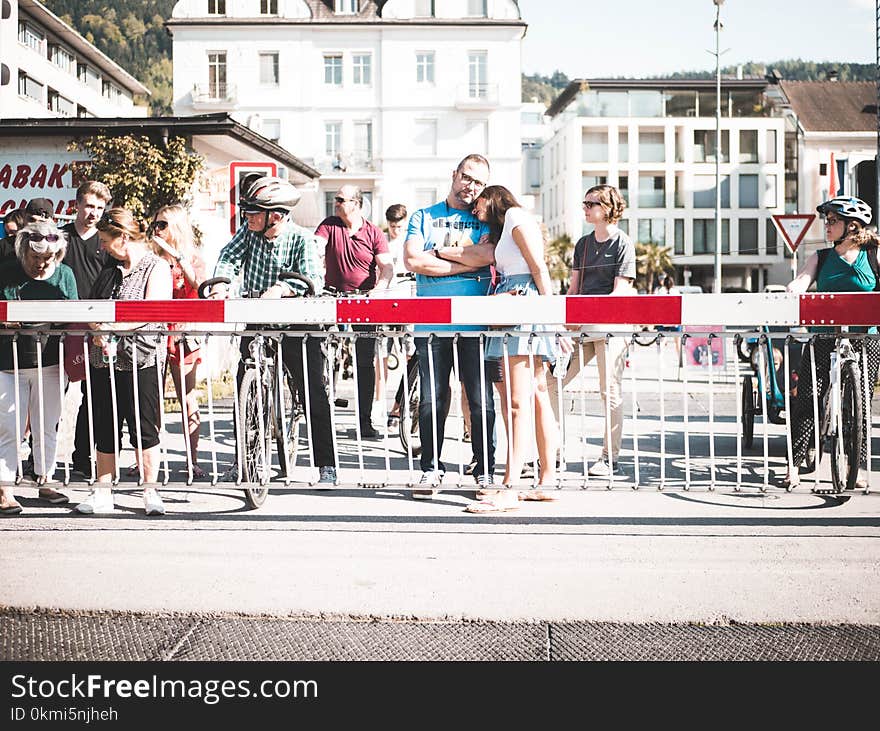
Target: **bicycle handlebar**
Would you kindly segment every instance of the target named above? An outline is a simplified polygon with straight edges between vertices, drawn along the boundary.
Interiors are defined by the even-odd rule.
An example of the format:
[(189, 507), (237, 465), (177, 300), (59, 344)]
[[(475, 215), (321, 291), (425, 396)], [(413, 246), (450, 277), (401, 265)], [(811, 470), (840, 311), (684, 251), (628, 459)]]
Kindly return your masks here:
[[(279, 273), (278, 278), (279, 281), (287, 281), (291, 280), (299, 282), (306, 286), (306, 291), (303, 296), (314, 296), (315, 292), (314, 284), (310, 278), (297, 272), (284, 271)], [(204, 281), (199, 285), (198, 292), (199, 299), (206, 299), (206, 291), (210, 288), (218, 284), (231, 284), (231, 280), (226, 277), (214, 277)], [(259, 296), (251, 292), (252, 296)], [(248, 292), (243, 295), (248, 297)]]

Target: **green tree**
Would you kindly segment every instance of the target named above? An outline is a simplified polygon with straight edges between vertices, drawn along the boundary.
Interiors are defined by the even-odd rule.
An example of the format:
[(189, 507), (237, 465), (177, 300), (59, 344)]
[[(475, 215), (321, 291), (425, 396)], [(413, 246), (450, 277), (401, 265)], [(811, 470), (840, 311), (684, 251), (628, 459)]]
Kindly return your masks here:
[(559, 283), (560, 293), (564, 294), (567, 290), (573, 261), (574, 245), (569, 235), (565, 234), (550, 241), (545, 248), (545, 256), (551, 280)]
[(126, 207), (139, 217), (143, 217), (163, 205), (188, 200), (191, 196), (193, 184), (204, 163), (202, 157), (187, 150), (184, 137), (171, 137), (166, 145), (153, 143), (148, 137), (135, 135), (115, 136), (98, 135), (72, 142), (70, 148), (87, 152), (91, 160), (82, 172), (86, 177), (104, 182), (113, 191), (114, 205)]
[(649, 295), (653, 290), (656, 279), (661, 273), (673, 273), (674, 267), (671, 257), (671, 247), (665, 247), (650, 241), (643, 243), (636, 243), (637, 273), (636, 287), (640, 290), (644, 289)]

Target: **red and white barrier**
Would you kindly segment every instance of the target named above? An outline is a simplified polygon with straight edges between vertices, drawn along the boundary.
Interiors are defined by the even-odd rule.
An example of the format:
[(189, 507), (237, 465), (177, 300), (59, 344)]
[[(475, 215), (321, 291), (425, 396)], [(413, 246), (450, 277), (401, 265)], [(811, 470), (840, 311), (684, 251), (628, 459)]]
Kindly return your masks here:
[(27, 323), (113, 322), (283, 324), (392, 324), (459, 325), (578, 324), (625, 325), (707, 326), (720, 325), (735, 327), (825, 325), (880, 325), (880, 293), (808, 294), (764, 293), (760, 294), (707, 294), (619, 296), (471, 297), (375, 298), (315, 298), (143, 301), (0, 301), (0, 322)]

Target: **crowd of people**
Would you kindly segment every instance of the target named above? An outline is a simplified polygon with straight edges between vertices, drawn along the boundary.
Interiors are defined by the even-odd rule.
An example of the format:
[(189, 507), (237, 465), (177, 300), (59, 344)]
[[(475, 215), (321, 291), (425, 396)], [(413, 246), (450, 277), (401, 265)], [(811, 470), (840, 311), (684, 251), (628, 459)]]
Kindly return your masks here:
[[(489, 185), (490, 163), (483, 155), (469, 154), (454, 168), (446, 198), (409, 215), (401, 203), (386, 210), (387, 233), (370, 221), (363, 192), (351, 183), (338, 188), (333, 213), (311, 231), (293, 220), (300, 192), (285, 179), (254, 174), (241, 181), (239, 202), (245, 221), (220, 252), (212, 276), (231, 281), (211, 286), (208, 297), (225, 298), (237, 291), (267, 299), (301, 295), (304, 283), (279, 277), (293, 271), (311, 280), (316, 292), (409, 296), (414, 275), (415, 296), (542, 297), (552, 293), (541, 227), (504, 185)], [(420, 385), (418, 424), (420, 479), (411, 497), (431, 500), (440, 489), (446, 470), (441, 458), (451, 397), (450, 377), (460, 380), (477, 499), (465, 509), (478, 514), (516, 510), (520, 500), (553, 501), (560, 447), (559, 390), (576, 377), (569, 338), (546, 326), (519, 325), (485, 341), (478, 337), (484, 326), (413, 326)], [(99, 181), (86, 181), (77, 190), (75, 220), (59, 229), (49, 200), (37, 199), (3, 218), (7, 237), (0, 241), (0, 298), (5, 299), (194, 299), (208, 274), (185, 207), (177, 203), (157, 209), (145, 225), (123, 207), (112, 207), (112, 192)], [(83, 398), (76, 422), (72, 469), (95, 482), (91, 494), (75, 508), (86, 515), (111, 512), (124, 424), (137, 459), (128, 474), (142, 477), (145, 514), (162, 515), (166, 508), (156, 489), (164, 380), (170, 370), (182, 414), (189, 479), (205, 477), (198, 461), (200, 414), (196, 390), (202, 342), (185, 331), (160, 337), (145, 323), (87, 323), (89, 374), (80, 384)], [(30, 336), (27, 323), (10, 323), (24, 333), (0, 337), (0, 399), (8, 416), (0, 419), (0, 515), (22, 512), (12, 490), (18, 473), (33, 478), (42, 500), (61, 505), (70, 498), (52, 486), (62, 397), (69, 383), (59, 356), (59, 337)], [(568, 294), (614, 296), (635, 294), (636, 254), (632, 240), (619, 226), (626, 204), (618, 189), (604, 184), (588, 188), (583, 199), (584, 217), (591, 230), (575, 246)], [(799, 293), (815, 282), (820, 291), (873, 291), (878, 285), (878, 239), (868, 228), (872, 212), (861, 200), (839, 198), (820, 205), (832, 247), (811, 257), (788, 289)], [(305, 337), (320, 325), (286, 325), (281, 356), (297, 393), (306, 394), (308, 429), (320, 489), (337, 483), (337, 449), (326, 382), (327, 356), (320, 337)], [(595, 358), (606, 416), (601, 457), (588, 468), (591, 476), (618, 478), (623, 428), (622, 381), (628, 346), (626, 338), (610, 338), (580, 326), (585, 364)], [(383, 433), (373, 423), (373, 404), (384, 393), (389, 353), (376, 349), (376, 325), (358, 325), (355, 349), (357, 439), (378, 439)], [(809, 358), (804, 359), (791, 417), (795, 468), (806, 458), (813, 416)], [(504, 474), (496, 484), (496, 393), (508, 443)], [(817, 391), (827, 390), (832, 338), (816, 344)], [(863, 340), (856, 347), (866, 349), (871, 383), (876, 382), (880, 353), (878, 340)], [(253, 336), (241, 336), (237, 381), (240, 386)], [(29, 432), (31, 457), (23, 470), (19, 461), (19, 446)], [(536, 486), (521, 486), (535, 453)], [(398, 426), (403, 415), (392, 410), (381, 428)], [(224, 480), (238, 480), (238, 460), (224, 475)], [(797, 483), (796, 468), (784, 484)]]

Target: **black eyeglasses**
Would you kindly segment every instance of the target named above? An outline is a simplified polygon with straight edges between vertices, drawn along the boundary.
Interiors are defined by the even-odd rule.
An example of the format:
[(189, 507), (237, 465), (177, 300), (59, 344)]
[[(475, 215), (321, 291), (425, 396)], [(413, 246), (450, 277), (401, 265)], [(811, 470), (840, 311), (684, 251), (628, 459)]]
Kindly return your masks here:
[(59, 241), (60, 237), (58, 234), (43, 234), (36, 232), (27, 232), (28, 241), (32, 243), (37, 243), (45, 240), (50, 243), (55, 243)]
[(161, 231), (167, 229), (169, 224), (166, 220), (157, 220), (152, 223), (152, 228), (157, 231)]
[(486, 183), (472, 177), (466, 173), (460, 172), (459, 174), (460, 178), (465, 185), (480, 188), (486, 188)]
[(348, 199), (338, 196), (337, 195), (334, 199), (335, 203), (342, 204), (348, 202), (357, 202), (357, 199)]
[(588, 210), (595, 206), (601, 206), (601, 203), (597, 201), (584, 201), (582, 204), (584, 208), (588, 209)]

